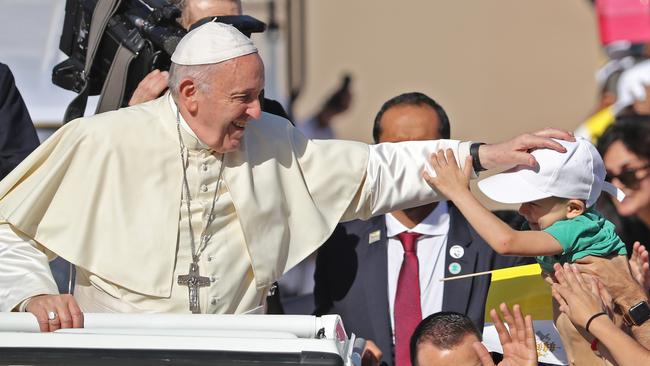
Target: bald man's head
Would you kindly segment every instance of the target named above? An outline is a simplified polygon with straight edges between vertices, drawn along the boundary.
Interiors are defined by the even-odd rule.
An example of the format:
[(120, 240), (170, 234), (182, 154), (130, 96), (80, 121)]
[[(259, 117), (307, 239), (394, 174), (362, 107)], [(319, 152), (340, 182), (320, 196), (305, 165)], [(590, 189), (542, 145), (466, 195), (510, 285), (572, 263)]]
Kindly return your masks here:
[(170, 2), (178, 7), (182, 12), (180, 23), (185, 29), (189, 29), (190, 26), (202, 18), (213, 16), (225, 16), (242, 15), (242, 8), (240, 0), (170, 0)]

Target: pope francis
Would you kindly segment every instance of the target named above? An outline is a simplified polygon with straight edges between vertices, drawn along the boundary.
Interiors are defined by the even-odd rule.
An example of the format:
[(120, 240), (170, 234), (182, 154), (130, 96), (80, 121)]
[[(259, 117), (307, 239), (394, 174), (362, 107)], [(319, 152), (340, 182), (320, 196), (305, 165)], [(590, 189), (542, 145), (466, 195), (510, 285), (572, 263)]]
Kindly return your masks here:
[[(472, 153), (475, 167), (498, 168), (534, 163), (529, 148), (563, 148), (547, 137), (571, 139), (567, 133), (551, 129), (525, 135), (500, 144), (484, 145), (448, 140), (372, 145), (339, 140), (307, 140), (285, 119), (261, 112), (258, 97), (264, 85), (264, 67), (253, 43), (231, 26), (210, 22), (186, 34), (173, 55), (168, 94), (151, 102), (74, 121), (64, 126), (0, 183), (0, 310), (5, 311), (29, 311), (36, 316), (43, 331), (83, 326), (83, 312), (168, 312), (241, 313), (262, 311), (268, 289), (282, 274), (316, 249), (329, 235), (339, 221), (375, 215), (437, 200), (437, 194), (420, 178), (428, 157), (440, 148), (451, 148), (462, 163)], [(59, 295), (46, 261), (58, 255), (77, 266), (75, 295)]]

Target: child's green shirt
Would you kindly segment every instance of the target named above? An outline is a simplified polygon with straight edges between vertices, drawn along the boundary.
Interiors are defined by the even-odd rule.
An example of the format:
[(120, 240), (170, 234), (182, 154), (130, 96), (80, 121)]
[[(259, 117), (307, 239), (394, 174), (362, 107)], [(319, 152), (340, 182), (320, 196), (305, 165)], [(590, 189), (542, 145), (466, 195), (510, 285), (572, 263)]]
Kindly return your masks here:
[(549, 233), (561, 244), (563, 251), (561, 254), (549, 256), (539, 256), (535, 258), (545, 272), (553, 273), (553, 264), (557, 262), (561, 264), (568, 262), (572, 263), (584, 257), (591, 255), (601, 257), (605, 257), (613, 255), (626, 255), (627, 253), (625, 245), (615, 232), (615, 225), (595, 210), (589, 210), (581, 215), (572, 219), (560, 220), (542, 231)]

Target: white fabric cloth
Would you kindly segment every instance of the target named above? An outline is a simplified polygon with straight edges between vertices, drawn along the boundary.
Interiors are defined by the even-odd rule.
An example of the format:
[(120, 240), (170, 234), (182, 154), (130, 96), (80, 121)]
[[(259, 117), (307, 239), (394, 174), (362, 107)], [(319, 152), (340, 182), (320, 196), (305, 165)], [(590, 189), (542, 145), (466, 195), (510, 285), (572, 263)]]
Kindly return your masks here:
[[(82, 122), (101, 132), (99, 141), (112, 141), (116, 144), (133, 144), (134, 151), (113, 175), (125, 170), (130, 174), (115, 181), (107, 173), (114, 161), (109, 159), (91, 160), (106, 149), (116, 155), (114, 146), (87, 142), (88, 137), (82, 138), (80, 143), (92, 146), (93, 156), (76, 149), (83, 162), (71, 161), (83, 168), (86, 180), (64, 174), (61, 188), (43, 182), (47, 189), (53, 189), (67, 199), (61, 209), (68, 210), (78, 195), (89, 194), (87, 188), (104, 199), (117, 192), (117, 196), (104, 202), (104, 209), (94, 209), (78, 219), (74, 210), (48, 218), (50, 206), (44, 211), (42, 206), (50, 192), (46, 191), (34, 197), (31, 206), (13, 206), (13, 202), (25, 202), (24, 191), (30, 189), (34, 165), (58, 153), (56, 147), (69, 131), (54, 136), (0, 185), (0, 193), (8, 188), (10, 201), (0, 201), (0, 214), (12, 225), (20, 225), (41, 238), (35, 245), (51, 246), (55, 238), (63, 244), (56, 244), (53, 251), (74, 263), (78, 269), (77, 297), (85, 311), (188, 312), (187, 287), (176, 285), (177, 275), (188, 273), (190, 253), (186, 209), (177, 201), (180, 196), (180, 177), (177, 170), (166, 171), (167, 166), (180, 167), (180, 162), (173, 110), (165, 97), (148, 105), (92, 117), (106, 120), (110, 125), (107, 131), (95, 120)], [(338, 220), (367, 217), (404, 207), (424, 204), (436, 199), (435, 192), (419, 177), (428, 156), (439, 148), (453, 148), (462, 161), (468, 155), (469, 144), (455, 141), (420, 142), (379, 145), (365, 148), (368, 154), (360, 186), (354, 185), (349, 193), (344, 192), (349, 160), (353, 158), (343, 151), (363, 152), (360, 144), (341, 141), (308, 141), (284, 120), (264, 114), (264, 123), (249, 123), (245, 145), (250, 158), (253, 150), (290, 162), (284, 154), (292, 154), (287, 148), (293, 144), (303, 154), (290, 165), (302, 176), (278, 175), (279, 165), (266, 166), (271, 160), (244, 161), (242, 151), (225, 158), (226, 165), (215, 212), (218, 217), (206, 231), (212, 236), (199, 263), (201, 274), (215, 279), (199, 293), (202, 312), (239, 313), (260, 308), (271, 282), (316, 249), (329, 234)], [(182, 132), (186, 146), (190, 149), (188, 173), (194, 234), (198, 242), (215, 189), (220, 160), (184, 128)], [(0, 310), (12, 310), (21, 299), (43, 293), (51, 293), (51, 275), (33, 279), (27, 275), (33, 272), (44, 273), (42, 261), (23, 255), (18, 263), (12, 259), (17, 256), (9, 253), (9, 261), (0, 254), (0, 288), (13, 292), (21, 275), (30, 280), (19, 282), (21, 296), (0, 298)], [(314, 220), (309, 202), (343, 207), (342, 216), (323, 223)], [(142, 236), (170, 226), (175, 234), (170, 248), (164, 235), (159, 242)], [(76, 241), (75, 237), (58, 237), (63, 227), (73, 230), (68, 233), (86, 238), (77, 246), (65, 246), (65, 238)], [(107, 214), (114, 219), (112, 225), (90, 227), (100, 214)], [(294, 202), (300, 193), (301, 184), (308, 184), (311, 201)], [(263, 142), (282, 134), (285, 127), (292, 138), (292, 142)], [(3, 239), (3, 248), (30, 241), (31, 237)], [(146, 189), (129, 192), (138, 175), (151, 178), (141, 181)], [(143, 130), (154, 135), (156, 144), (149, 144), (138, 137)], [(68, 194), (60, 191), (62, 186), (77, 183), (82, 184)], [(174, 218), (171, 225), (156, 220), (162, 213)], [(146, 159), (139, 149), (149, 152), (158, 159)], [(125, 218), (143, 222), (131, 230), (126, 229), (133, 223)], [(121, 215), (142, 212), (145, 207), (147, 217)], [(118, 127), (128, 127), (133, 136), (123, 134)], [(251, 163), (255, 164), (255, 176), (245, 168)], [(104, 180), (94, 180), (96, 167)], [(277, 190), (273, 183), (286, 185), (283, 190)], [(84, 126), (78, 123), (66, 128), (80, 129)], [(291, 211), (272, 213), (287, 207), (294, 207)], [(111, 242), (108, 249), (101, 245), (102, 240)], [(43, 217), (57, 225), (44, 225)], [(164, 197), (171, 197), (172, 204), (167, 206)], [(135, 159), (142, 164), (127, 165)], [(317, 172), (324, 177), (314, 181)], [(28, 216), (14, 219), (16, 213)], [(335, 171), (340, 182), (331, 175)], [(123, 235), (119, 241), (115, 234)]]
[(617, 114), (628, 106), (632, 105), (638, 101), (641, 101), (647, 98), (646, 92), (646, 88), (650, 86), (650, 60), (644, 60), (631, 67), (622, 73), (617, 84), (617, 99), (613, 106), (614, 113)]
[(26, 236), (11, 229), (8, 224), (0, 224), (0, 311), (6, 311), (17, 310), (21, 302), (37, 294), (58, 294), (58, 289), (54, 280), (48, 264), (48, 258), (45, 253), (37, 249), (37, 244)]
[(418, 240), (416, 248), (419, 266), (420, 300), (423, 318), (442, 310), (444, 283), (438, 280), (444, 277), (445, 258), (446, 254), (445, 250), (447, 243), (450, 220), (447, 201), (440, 201), (434, 210), (421, 222), (410, 230), (389, 213), (385, 215), (388, 241), (388, 286), (389, 308), (391, 323), (391, 330), (395, 331), (394, 314), (394, 306), (398, 280), (405, 250), (396, 235), (406, 231), (423, 234)]

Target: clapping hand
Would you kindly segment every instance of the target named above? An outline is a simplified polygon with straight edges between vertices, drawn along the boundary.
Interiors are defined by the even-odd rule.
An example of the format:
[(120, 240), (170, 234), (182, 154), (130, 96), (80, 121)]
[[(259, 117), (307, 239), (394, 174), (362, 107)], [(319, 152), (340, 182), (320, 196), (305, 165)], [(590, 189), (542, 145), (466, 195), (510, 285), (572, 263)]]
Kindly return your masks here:
[(598, 284), (598, 279), (591, 277), (583, 277), (580, 273), (575, 265), (564, 264), (564, 267), (556, 263), (554, 266), (557, 283), (553, 284), (552, 291), (553, 296), (559, 304), (559, 309), (568, 316), (571, 321), (576, 325), (586, 329), (589, 321), (599, 314), (603, 313), (607, 316), (606, 307), (603, 298), (608, 299), (609, 296), (603, 286)]
[[(512, 309), (512, 314), (506, 304), (502, 302), (500, 309), (507, 324), (507, 329), (494, 308), (489, 312), (498, 334), (503, 350), (503, 360), (497, 365), (502, 366), (534, 366), (538, 365), (535, 337), (532, 319), (530, 315), (523, 317), (519, 305), (515, 304)], [(488, 351), (482, 343), (476, 342), (473, 346), (484, 366), (495, 366), (495, 365)]]
[(629, 258), (630, 270), (633, 277), (644, 289), (647, 294), (650, 290), (650, 277), (649, 254), (644, 245), (641, 245), (640, 242), (636, 241), (633, 246), (633, 250), (630, 260)]

